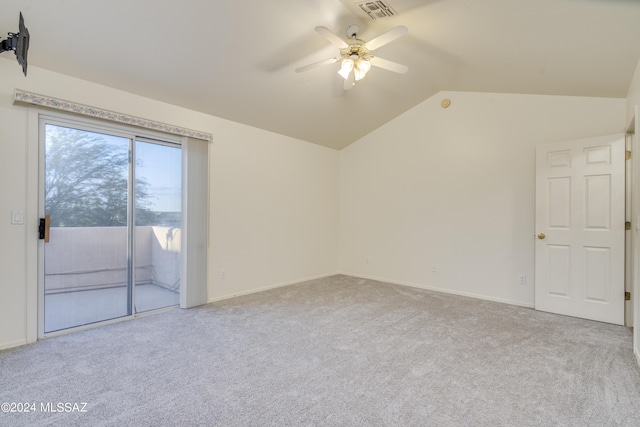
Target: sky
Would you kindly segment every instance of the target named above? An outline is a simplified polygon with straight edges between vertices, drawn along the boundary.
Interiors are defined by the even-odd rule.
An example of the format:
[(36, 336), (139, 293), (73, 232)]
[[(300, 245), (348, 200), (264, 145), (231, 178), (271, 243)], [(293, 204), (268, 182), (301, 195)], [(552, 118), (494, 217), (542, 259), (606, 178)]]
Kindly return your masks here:
[(148, 189), (150, 196), (151, 210), (165, 212), (178, 212), (181, 208), (181, 149), (176, 147), (137, 141), (136, 146), (137, 167), (136, 168), (136, 177), (145, 179), (148, 184)]

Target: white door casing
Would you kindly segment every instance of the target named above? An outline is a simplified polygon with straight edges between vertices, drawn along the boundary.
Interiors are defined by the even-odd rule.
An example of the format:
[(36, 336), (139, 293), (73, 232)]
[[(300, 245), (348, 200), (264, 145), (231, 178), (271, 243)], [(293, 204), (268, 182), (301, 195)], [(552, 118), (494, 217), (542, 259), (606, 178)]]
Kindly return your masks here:
[(535, 308), (539, 310), (622, 325), (624, 321), (625, 173), (625, 136), (620, 134), (539, 145), (536, 150), (536, 197)]

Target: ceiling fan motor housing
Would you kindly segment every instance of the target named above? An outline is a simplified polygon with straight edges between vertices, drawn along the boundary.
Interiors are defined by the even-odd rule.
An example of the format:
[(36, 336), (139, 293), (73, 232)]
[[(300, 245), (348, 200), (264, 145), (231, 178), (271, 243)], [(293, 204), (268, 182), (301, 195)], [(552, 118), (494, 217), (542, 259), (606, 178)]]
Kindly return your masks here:
[(364, 59), (368, 59), (368, 55), (369, 51), (365, 46), (365, 41), (358, 39), (352, 38), (348, 40), (349, 46), (341, 50), (341, 56), (343, 59), (346, 58), (356, 59), (357, 58)]

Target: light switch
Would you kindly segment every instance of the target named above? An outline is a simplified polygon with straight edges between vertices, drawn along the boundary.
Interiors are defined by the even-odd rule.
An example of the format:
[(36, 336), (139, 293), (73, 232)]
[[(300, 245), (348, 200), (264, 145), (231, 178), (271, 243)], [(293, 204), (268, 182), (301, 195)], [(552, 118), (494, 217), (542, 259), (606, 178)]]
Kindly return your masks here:
[(11, 223), (15, 225), (21, 225), (24, 223), (24, 219), (23, 212), (21, 211), (12, 211), (12, 218)]

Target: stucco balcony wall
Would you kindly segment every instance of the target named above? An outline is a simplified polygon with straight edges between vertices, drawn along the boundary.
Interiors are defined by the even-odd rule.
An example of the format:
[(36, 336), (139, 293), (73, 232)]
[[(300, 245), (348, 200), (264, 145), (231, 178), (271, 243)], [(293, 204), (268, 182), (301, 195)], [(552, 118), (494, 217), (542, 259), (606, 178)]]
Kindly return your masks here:
[[(127, 239), (127, 227), (56, 227), (50, 229), (50, 241), (46, 243), (44, 264), (45, 276), (45, 293), (52, 293), (122, 286), (127, 285), (127, 264), (128, 260)], [(135, 284), (151, 283), (172, 290), (177, 290), (179, 286), (180, 268), (181, 230), (176, 227), (152, 226), (141, 226), (135, 228)]]

